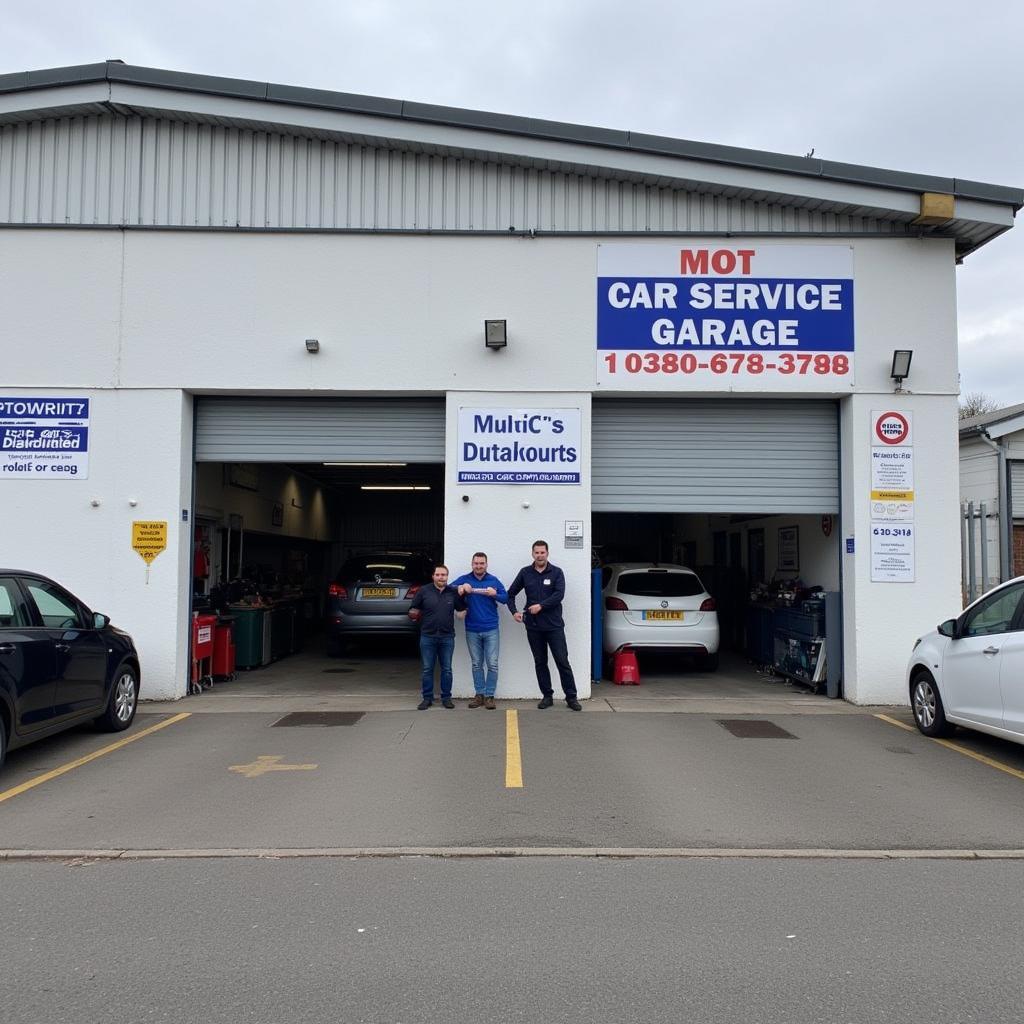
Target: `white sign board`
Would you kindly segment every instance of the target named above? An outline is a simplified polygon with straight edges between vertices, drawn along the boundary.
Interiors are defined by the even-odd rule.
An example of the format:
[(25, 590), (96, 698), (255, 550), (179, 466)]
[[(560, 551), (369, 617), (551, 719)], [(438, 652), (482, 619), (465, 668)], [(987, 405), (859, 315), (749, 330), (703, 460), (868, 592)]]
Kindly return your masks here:
[(874, 411), (872, 415), (871, 438), (872, 445), (883, 445), (887, 447), (908, 446), (913, 445), (912, 428), (912, 414), (908, 412), (888, 411)]
[(871, 513), (873, 518), (894, 521), (912, 521), (914, 516), (914, 492), (913, 447), (887, 448), (876, 446), (871, 449)]
[(458, 420), (458, 445), (457, 482), (463, 484), (580, 484), (582, 463), (581, 416), (579, 408), (503, 408), (460, 408)]
[(898, 524), (875, 520), (871, 525), (871, 582), (915, 582), (914, 527), (912, 523)]
[(88, 474), (89, 400), (84, 398), (50, 397), (0, 397), (0, 479), (86, 479)]
[(831, 391), (852, 386), (854, 365), (854, 306), (853, 249), (847, 245), (807, 245), (758, 242), (743, 246), (724, 246), (705, 239), (685, 239), (673, 244), (610, 243), (598, 246), (597, 299), (597, 376), (599, 384), (634, 390), (731, 390), (744, 385), (789, 392)]

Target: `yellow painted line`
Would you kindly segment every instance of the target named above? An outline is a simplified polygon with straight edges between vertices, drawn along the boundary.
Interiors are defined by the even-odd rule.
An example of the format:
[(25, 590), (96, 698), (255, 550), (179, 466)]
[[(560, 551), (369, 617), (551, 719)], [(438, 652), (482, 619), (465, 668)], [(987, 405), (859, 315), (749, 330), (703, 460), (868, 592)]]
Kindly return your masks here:
[[(947, 739), (933, 738), (934, 742), (988, 766), (1004, 772), (1018, 779), (1024, 780), (1024, 772), (1011, 766), (983, 755)], [(876, 714), (875, 717), (909, 731), (918, 732), (916, 728), (883, 714)]]
[(54, 778), (58, 777), (155, 732), (190, 717), (192, 713), (180, 713), (83, 757), (52, 770), (38, 777), (0, 793), (0, 803), (6, 801)]
[(916, 728), (889, 716), (881, 713), (876, 713), (874, 717), (900, 728), (912, 732), (919, 732)]
[(505, 784), (506, 788), (523, 788), (521, 756), (518, 723), (518, 711), (509, 708), (506, 712), (506, 763)]
[(318, 769), (318, 764), (282, 764), (283, 755), (259, 755), (255, 762), (244, 765), (237, 765), (229, 766), (229, 771), (241, 774), (248, 778), (256, 778), (270, 772), (285, 771), (309, 771)]

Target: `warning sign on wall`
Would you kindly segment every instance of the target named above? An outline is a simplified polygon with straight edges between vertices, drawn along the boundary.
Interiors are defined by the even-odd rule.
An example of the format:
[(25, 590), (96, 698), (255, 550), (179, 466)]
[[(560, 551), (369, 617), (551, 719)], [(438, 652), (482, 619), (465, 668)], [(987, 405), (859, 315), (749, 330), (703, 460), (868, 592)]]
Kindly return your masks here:
[(168, 525), (167, 521), (132, 521), (132, 548), (141, 556), (149, 567), (155, 558), (167, 548), (167, 537)]

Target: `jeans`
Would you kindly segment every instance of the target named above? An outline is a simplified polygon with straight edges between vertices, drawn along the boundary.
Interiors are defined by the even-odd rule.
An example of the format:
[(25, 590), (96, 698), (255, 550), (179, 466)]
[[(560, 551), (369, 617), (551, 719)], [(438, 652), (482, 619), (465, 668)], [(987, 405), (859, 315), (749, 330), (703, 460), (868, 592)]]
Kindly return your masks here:
[(536, 676), (541, 693), (545, 697), (551, 697), (553, 693), (550, 672), (548, 665), (548, 648), (554, 658), (559, 674), (561, 686), (566, 699), (576, 699), (577, 692), (573, 674), (568, 658), (567, 644), (564, 629), (545, 630), (527, 629), (526, 634), (534, 659)]
[(498, 679), (499, 629), (484, 632), (466, 631), (467, 645), (471, 661), (475, 694), (493, 697), (495, 695)]
[(419, 642), (422, 666), (421, 686), (423, 699), (432, 702), (434, 695), (434, 666), (436, 660), (440, 665), (441, 700), (450, 700), (452, 692), (452, 661), (455, 643), (454, 634), (436, 636), (421, 634)]

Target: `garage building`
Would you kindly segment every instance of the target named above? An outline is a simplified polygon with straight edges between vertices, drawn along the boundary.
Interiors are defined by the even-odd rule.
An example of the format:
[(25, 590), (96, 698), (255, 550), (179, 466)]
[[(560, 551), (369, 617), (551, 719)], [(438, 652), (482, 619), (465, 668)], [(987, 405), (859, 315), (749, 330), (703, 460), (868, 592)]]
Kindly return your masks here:
[[(459, 574), (479, 548), (506, 583), (529, 559), (531, 541), (544, 537), (567, 577), (566, 626), (581, 697), (590, 697), (592, 564), (603, 561), (680, 562), (696, 567), (718, 601), (724, 641), (742, 655), (752, 644), (750, 606), (830, 593), (829, 691), (858, 704), (906, 702), (904, 671), (912, 639), (955, 612), (960, 600), (957, 434), (956, 264), (1012, 226), (1024, 194), (1013, 188), (466, 110), (106, 63), (0, 76), (0, 295), (5, 313), (1, 561), (53, 575), (134, 635), (142, 656), (145, 699), (185, 696), (189, 688), (191, 615), (215, 585), (253, 576), (293, 598), (295, 619), (319, 623), (328, 585), (345, 557), (397, 547), (441, 557)], [(500, 697), (531, 697), (536, 690), (528, 646), (504, 618)], [(165, 549), (145, 561), (133, 549), (133, 523), (167, 524)], [(462, 645), (455, 695), (473, 692)]]

